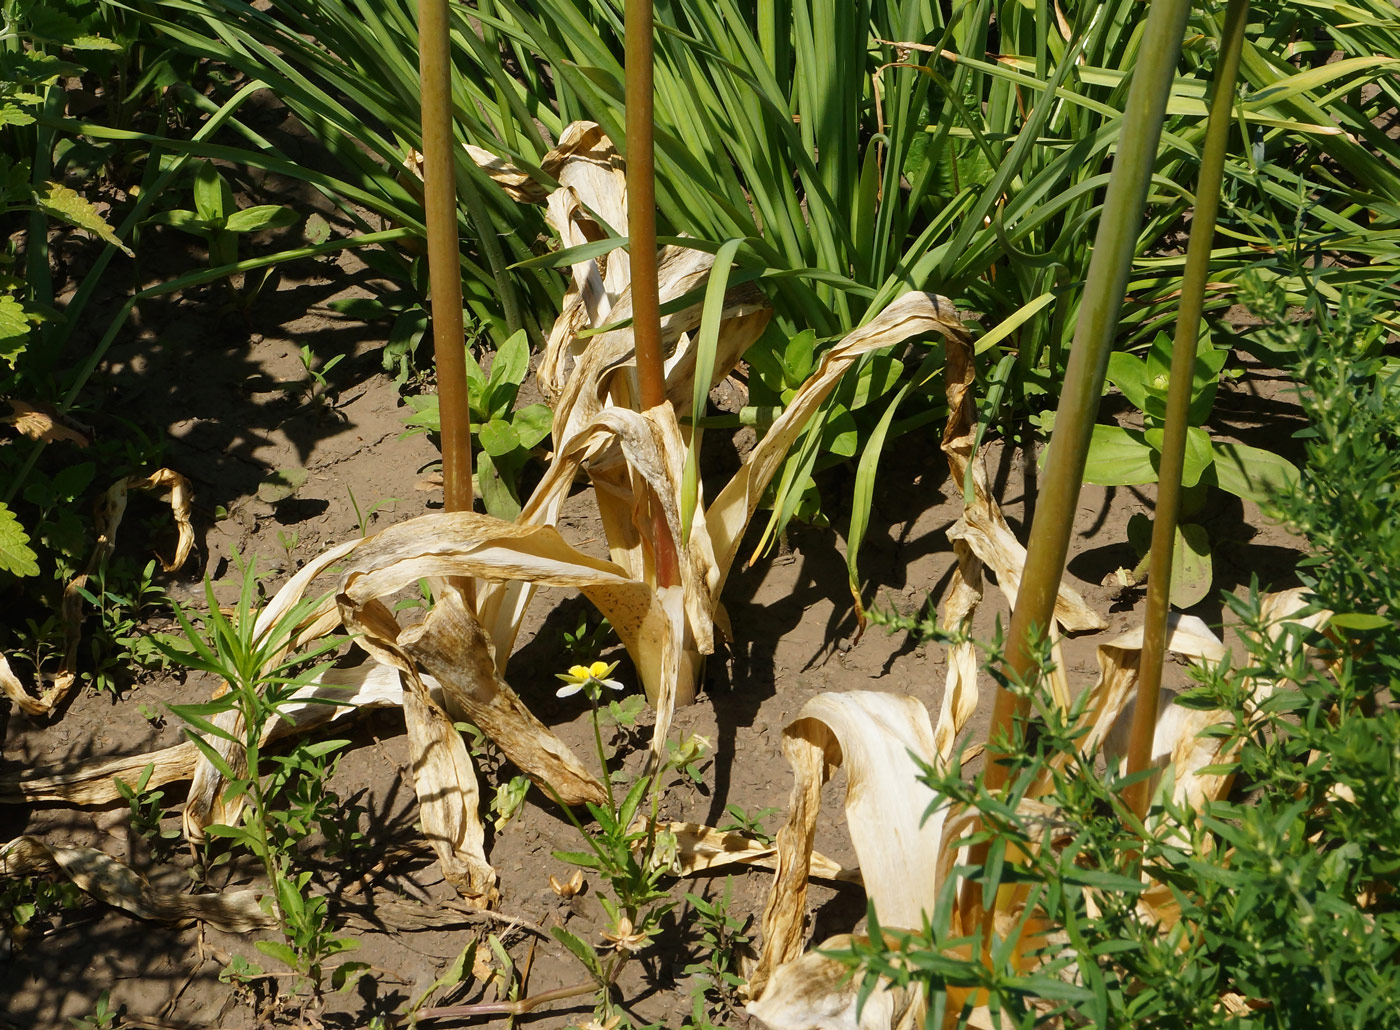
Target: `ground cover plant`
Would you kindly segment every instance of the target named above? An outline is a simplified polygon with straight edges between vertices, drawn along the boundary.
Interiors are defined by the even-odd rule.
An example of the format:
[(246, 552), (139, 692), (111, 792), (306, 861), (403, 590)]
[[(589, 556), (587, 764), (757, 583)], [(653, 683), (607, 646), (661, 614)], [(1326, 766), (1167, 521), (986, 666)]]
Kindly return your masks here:
[[(1392, 991), (1392, 660), (1394, 439), (1395, 17), (1388, 7), (1001, 6), (617, 4), (209, 4), (6, 5), (7, 132), (32, 157), (7, 290), (26, 327), (6, 390), (22, 445), (9, 451), (4, 591), (35, 616), (5, 625), (6, 760), (5, 943), (25, 973), (9, 1010), (34, 1025), (383, 1025), (492, 1018), (554, 1026), (782, 1026), (1384, 1024)], [(929, 647), (862, 639), (863, 606), (880, 583), (928, 603)], [(167, 492), (179, 536), (159, 574), (117, 525), (139, 490)], [(164, 941), (185, 943), (173, 980), (156, 963), (70, 987), (55, 976), (82, 947), (113, 971)], [(103, 198), (72, 209), (92, 243), (46, 230), (56, 189)], [(992, 636), (984, 579), (1007, 596), (1011, 628), (987, 662), (974, 641)], [(1197, 685), (1158, 701), (1164, 649), (1196, 667)], [(819, 818), (837, 769), (847, 778), (846, 841)], [(1297, 567), (1304, 589), (1264, 596), (1250, 577)], [(108, 946), (130, 914), (161, 927), (137, 948)], [(121, 55), (84, 73), (73, 58), (103, 39), (121, 39)], [(328, 301), (319, 320), (265, 333), (310, 297)], [(193, 395), (247, 395), (249, 405), (189, 415)], [(142, 273), (116, 289), (107, 266), (124, 246)], [(801, 564), (741, 563), (798, 539)], [(1255, 407), (1270, 419), (1247, 441), (1228, 418)], [(175, 390), (145, 390), (153, 363), (183, 376)], [(1244, 400), (1270, 374), (1307, 385)], [(388, 330), (357, 341), (343, 332), (361, 314)], [(845, 541), (800, 528), (839, 514)], [(198, 443), (251, 411), (250, 433)], [(1272, 569), (1240, 533), (1278, 541)], [(1020, 447), (1020, 508), (1005, 471)], [(1286, 457), (1278, 425), (1304, 430)], [(413, 353), (431, 324), (435, 356)]]

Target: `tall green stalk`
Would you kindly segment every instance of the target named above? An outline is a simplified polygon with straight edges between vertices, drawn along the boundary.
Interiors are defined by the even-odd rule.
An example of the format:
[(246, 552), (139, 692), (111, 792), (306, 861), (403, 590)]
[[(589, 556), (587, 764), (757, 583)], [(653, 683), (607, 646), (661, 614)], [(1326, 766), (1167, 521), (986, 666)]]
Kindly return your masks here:
[(445, 504), (446, 511), (471, 511), (473, 499), (470, 441), (470, 415), (467, 386), (453, 142), (447, 0), (420, 0), (419, 13), (422, 144), (424, 167), (424, 196), (435, 359), (440, 408)]
[[(1012, 677), (1021, 680), (1033, 670), (1036, 640), (1047, 632), (1053, 613), (1079, 498), (1086, 458), (1129, 275), (1189, 6), (1188, 0), (1153, 0), (1123, 119), (1123, 129), (1104, 203), (1056, 419), (1028, 546), (1028, 555), (1008, 635), (1006, 662)], [(1024, 704), (1008, 691), (999, 690), (991, 733), (1005, 732)], [(993, 790), (1005, 782), (1006, 770), (989, 751), (988, 784)]]
[[(1174, 543), (1177, 530), (1193, 374), (1225, 158), (1233, 116), (1234, 92), (1249, 5), (1248, 0), (1230, 0), (1226, 11), (1220, 53), (1197, 189), (1180, 300), (1179, 318), (1174, 338), (1150, 560), (1140, 678), (1126, 765), (1129, 775), (1145, 770), (1151, 763), (1167, 630)], [(1149, 781), (1144, 779), (1126, 788), (1125, 799), (1138, 817), (1145, 817), (1150, 799)]]
[[(1131, 265), (1190, 4), (1188, 0), (1152, 0), (1123, 116), (1123, 127), (1088, 270), (1081, 306), (1028, 546), (1028, 554), (1008, 634), (1006, 660), (1008, 677), (1023, 682), (1031, 676), (1038, 643), (1050, 626), (1078, 503), (1086, 458)], [(1003, 687), (997, 693), (987, 751), (986, 786), (994, 791), (1004, 786), (1009, 772), (995, 742), (1009, 737), (1013, 718), (1025, 711), (1025, 701)], [(983, 905), (979, 888), (970, 880), (964, 910), (975, 921)], [(973, 864), (985, 862), (987, 848), (984, 844), (973, 852)]]

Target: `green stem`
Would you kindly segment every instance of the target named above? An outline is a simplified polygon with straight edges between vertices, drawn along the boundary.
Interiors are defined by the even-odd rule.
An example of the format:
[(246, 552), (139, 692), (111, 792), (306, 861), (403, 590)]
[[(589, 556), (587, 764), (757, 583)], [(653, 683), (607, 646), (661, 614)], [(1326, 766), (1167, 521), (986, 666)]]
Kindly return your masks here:
[(608, 766), (600, 729), (600, 716), (597, 698), (591, 696), (592, 718), (595, 742), (610, 812), (616, 814), (617, 808), (614, 797), (611, 772)]
[[(1007, 635), (1006, 676), (1012, 682), (1031, 682), (1039, 642), (1049, 630), (1078, 504), (1087, 453), (1136, 245), (1170, 89), (1190, 8), (1189, 0), (1152, 0), (1122, 119), (1123, 127), (1097, 233), (1043, 478), (1044, 487), (1037, 502), (1022, 579)], [(997, 691), (987, 751), (985, 781), (988, 791), (1000, 791), (1009, 777), (1004, 755), (992, 744), (1010, 737), (1013, 720), (1026, 712), (1026, 703), (1004, 687)], [(982, 923), (989, 943), (992, 923), (978, 884), (970, 880), (963, 896), (964, 926)], [(984, 864), (988, 850), (985, 844), (972, 849), (972, 864)]]
[[(1032, 674), (1037, 639), (1047, 633), (1050, 626), (1077, 508), (1087, 453), (1133, 257), (1168, 98), (1189, 8), (1189, 0), (1154, 0), (1148, 15), (1144, 41), (1128, 95), (1121, 138), (1098, 232), (1046, 463), (1041, 495), (1038, 499), (1020, 587), (1009, 630), (1006, 661), (1013, 680), (1024, 680)], [(999, 690), (991, 733), (1009, 733), (1012, 717), (1024, 712), (1026, 706), (1005, 690)], [(1005, 768), (990, 751), (986, 785), (996, 791), (1006, 782)]]
[[(1151, 763), (1167, 633), (1174, 544), (1180, 512), (1181, 487), (1195, 359), (1225, 158), (1233, 116), (1234, 95), (1249, 0), (1229, 0), (1220, 48), (1221, 61), (1216, 76), (1196, 194), (1171, 365), (1154, 525), (1151, 545), (1140, 677), (1127, 757), (1127, 774), (1143, 772)], [(1125, 799), (1139, 819), (1146, 816), (1150, 798), (1149, 781), (1145, 778), (1125, 789)]]

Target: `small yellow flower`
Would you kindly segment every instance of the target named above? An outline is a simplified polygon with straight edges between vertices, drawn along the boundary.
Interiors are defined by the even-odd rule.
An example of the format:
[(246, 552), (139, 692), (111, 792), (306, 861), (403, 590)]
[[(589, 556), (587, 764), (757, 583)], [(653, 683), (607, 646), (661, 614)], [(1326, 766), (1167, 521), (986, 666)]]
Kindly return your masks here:
[(595, 660), (590, 666), (578, 665), (572, 666), (567, 674), (556, 674), (566, 685), (557, 691), (557, 697), (568, 697), (590, 687), (590, 696), (595, 696), (598, 692), (597, 688), (604, 687), (617, 691), (624, 690), (623, 684), (609, 677), (620, 662), (607, 663)]

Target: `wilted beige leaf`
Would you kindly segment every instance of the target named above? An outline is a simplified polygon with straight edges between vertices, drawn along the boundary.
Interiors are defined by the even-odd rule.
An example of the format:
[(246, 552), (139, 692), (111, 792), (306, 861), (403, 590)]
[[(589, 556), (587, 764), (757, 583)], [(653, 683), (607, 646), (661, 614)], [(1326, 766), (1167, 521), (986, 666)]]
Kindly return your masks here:
[(475, 771), (463, 737), (444, 710), (432, 700), (410, 661), (401, 670), (404, 687), (403, 703), (409, 741), (415, 792), (418, 798), (422, 833), (437, 855), (445, 878), (468, 900), (488, 908), (494, 901), (496, 876), (484, 854), (484, 826), (480, 817), (480, 797)]
[(824, 940), (817, 948), (778, 968), (773, 974), (761, 998), (748, 1004), (747, 1011), (775, 1030), (922, 1030), (927, 1012), (922, 986), (916, 983), (900, 988), (883, 979), (858, 1010), (860, 977), (852, 977), (850, 966), (821, 953), (832, 951), (849, 951), (853, 935), (843, 934)]
[(547, 194), (547, 189), (532, 176), (504, 158), (471, 144), (463, 144), (464, 148), (476, 164), (516, 202), (533, 204), (542, 202)]
[(17, 399), (7, 399), (11, 410), (9, 415), (0, 417), (0, 421), (11, 424), (23, 435), (47, 443), (66, 441), (85, 447), (91, 443), (91, 429), (80, 429), (48, 406), (36, 405)]
[(57, 872), (65, 876), (86, 893), (110, 905), (121, 908), (140, 918), (160, 922), (198, 919), (230, 934), (275, 926), (274, 920), (262, 910), (256, 893), (250, 890), (198, 895), (157, 891), (140, 875), (104, 852), (89, 848), (68, 848), (48, 844), (34, 836), (21, 836), (0, 847), (0, 876), (14, 877), (39, 873)]
[(75, 682), (85, 603), (81, 593), (93, 572), (109, 559), (115, 548), (116, 536), (126, 509), (128, 492), (132, 490), (167, 490), (179, 533), (175, 554), (170, 563), (161, 560), (167, 572), (182, 566), (194, 541), (189, 514), (189, 485), (184, 477), (168, 469), (160, 469), (148, 476), (132, 475), (116, 482), (97, 501), (95, 519), (96, 542), (83, 571), (66, 584), (60, 606), (60, 619), (64, 634), (63, 658), (49, 685), (36, 697), (28, 692), (8, 664), (0, 656), (0, 690), (27, 714), (41, 716), (52, 713), (67, 696)]
[(455, 718), (473, 723), (502, 750), (503, 754), (544, 790), (572, 806), (588, 801), (602, 803), (607, 798), (601, 784), (585, 770), (562, 740), (531, 714), (508, 684), (498, 674), (490, 641), (457, 592), (451, 590), (440, 597), (425, 621), (400, 633), (398, 647), (441, 682), (446, 710)]
[(763, 918), (763, 944), (759, 963), (749, 983), (752, 996), (762, 999), (769, 979), (781, 966), (796, 959), (801, 950), (810, 859), (819, 812), (821, 785), (841, 766), (847, 774), (846, 819), (867, 893), (884, 927), (922, 927), (925, 914), (932, 915), (939, 885), (932, 872), (942, 841), (946, 809), (932, 810), (938, 797), (920, 778), (920, 761), (932, 766), (938, 759), (928, 715), (921, 702), (906, 696), (873, 692), (824, 693), (810, 700), (784, 732), (783, 749), (795, 775), (788, 819), (777, 836), (778, 868)]
[[(971, 388), (975, 380), (972, 346), (965, 335), (949, 335), (946, 376), (949, 417), (941, 446), (949, 462), (951, 480), (955, 489), (962, 490), (970, 467), (972, 494), (961, 516), (947, 534), (950, 540), (967, 542), (979, 559), (997, 575), (997, 583), (1014, 609), (1027, 553), (1014, 534), (992, 496), (983, 453), (973, 454), (976, 425), (976, 410)], [(1056, 598), (1055, 618), (1068, 632), (1103, 629), (1107, 623), (1073, 589), (1062, 583)]]
[[(1171, 769), (1172, 801), (1201, 811), (1207, 801), (1221, 798), (1228, 791), (1232, 777), (1217, 773), (1201, 773), (1202, 769), (1230, 762), (1234, 752), (1225, 752), (1226, 738), (1201, 735), (1208, 727), (1230, 720), (1228, 713), (1216, 710), (1186, 709), (1174, 704), (1174, 696), (1166, 690), (1160, 694), (1158, 719), (1154, 732), (1152, 760), (1161, 769)], [(1290, 623), (1317, 630), (1331, 615), (1321, 609), (1299, 619), (1295, 617), (1306, 605), (1307, 592), (1302, 587), (1266, 595), (1261, 600), (1261, 612), (1269, 639), (1276, 640)], [(1173, 614), (1168, 649), (1201, 662), (1217, 662), (1225, 655), (1225, 647), (1200, 620)], [(1133, 705), (1127, 704), (1105, 749), (1110, 756), (1124, 754)], [(1249, 704), (1259, 706), (1278, 687), (1274, 681), (1256, 677), (1249, 680)], [(1141, 629), (1129, 636), (1141, 645)], [(1153, 779), (1154, 792), (1162, 779), (1160, 772)]]
[(820, 363), (747, 458), (742, 468), (709, 506), (705, 518), (720, 574), (715, 593), (720, 594), (738, 551), (742, 536), (772, 477), (778, 471), (802, 429), (849, 368), (865, 353), (895, 345), (918, 335), (938, 333), (951, 342), (966, 338), (967, 333), (949, 300), (930, 293), (909, 292), (899, 297), (872, 321), (856, 329), (824, 353)]
[[(692, 875), (735, 864), (777, 869), (777, 843), (766, 844), (737, 831), (723, 831), (704, 824), (676, 822), (661, 822), (656, 824), (657, 831), (672, 833), (677, 841), (678, 876)], [(855, 883), (862, 883), (860, 869), (847, 869), (814, 850), (809, 858), (809, 877)]]

